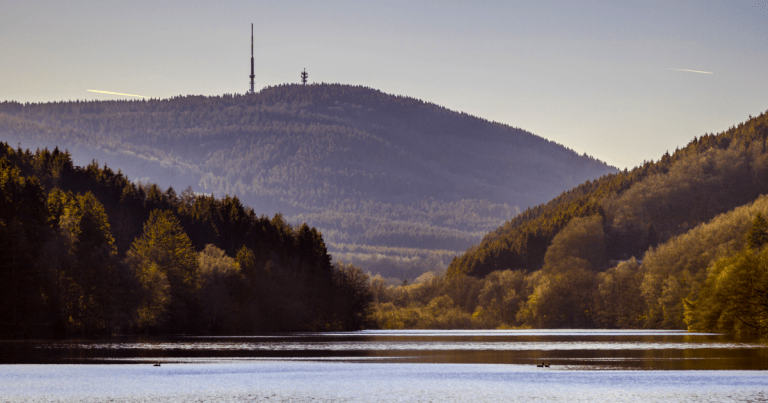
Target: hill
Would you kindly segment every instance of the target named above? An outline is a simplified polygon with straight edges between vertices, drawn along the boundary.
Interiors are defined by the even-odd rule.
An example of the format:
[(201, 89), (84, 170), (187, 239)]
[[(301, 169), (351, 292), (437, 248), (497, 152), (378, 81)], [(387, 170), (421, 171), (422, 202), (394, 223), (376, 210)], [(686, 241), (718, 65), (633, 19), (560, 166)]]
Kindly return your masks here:
[(161, 100), (85, 102), (77, 101), (36, 104), (0, 103), (0, 140), (26, 147), (58, 147), (70, 150), (75, 161), (84, 165), (94, 159), (120, 169), (131, 178), (183, 189), (190, 185), (194, 191), (218, 196), (235, 195), (262, 214), (284, 213), (288, 222), (305, 222), (320, 229), (334, 257), (378, 268), (385, 275), (412, 279), (428, 269), (441, 266), (503, 222), (581, 182), (615, 171), (601, 162), (517, 128), (491, 122), (408, 97), (389, 95), (369, 88), (324, 84), (307, 86), (287, 85), (266, 88), (254, 95), (190, 96)]
[(581, 184), (543, 205), (532, 208), (487, 235), (483, 241), (452, 262), (446, 275), (426, 275), (413, 285), (389, 286), (376, 277), (371, 284), (376, 303), (373, 316), (382, 328), (486, 328), (517, 326), (539, 328), (624, 328), (683, 329), (767, 336), (768, 332), (768, 223), (763, 217), (768, 216), (768, 114), (764, 113), (721, 133), (694, 138), (686, 147), (629, 171), (609, 175)]
[(671, 155), (666, 154), (656, 162), (650, 161), (632, 170), (606, 175), (594, 181), (588, 181), (562, 194), (549, 202), (526, 211), (485, 236), (482, 242), (451, 263), (448, 273), (464, 273), (477, 276), (482, 276), (495, 270), (510, 269), (539, 270), (544, 262), (544, 256), (553, 239), (572, 219), (599, 214), (603, 219), (605, 235), (605, 259), (610, 260), (625, 260), (632, 256), (639, 257), (650, 247), (683, 233), (717, 215), (754, 200), (759, 195), (768, 192), (768, 154), (765, 150), (765, 142), (768, 135), (768, 116), (763, 114), (718, 135), (706, 134), (690, 142), (687, 146)]

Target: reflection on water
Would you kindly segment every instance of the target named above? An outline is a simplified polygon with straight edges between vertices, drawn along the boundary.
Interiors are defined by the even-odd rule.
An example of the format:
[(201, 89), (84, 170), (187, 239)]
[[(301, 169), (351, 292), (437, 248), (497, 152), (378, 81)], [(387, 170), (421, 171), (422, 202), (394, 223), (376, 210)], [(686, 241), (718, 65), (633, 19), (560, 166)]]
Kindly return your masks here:
[(516, 330), (512, 331), (369, 331), (345, 333), (302, 333), (278, 334), (244, 337), (204, 337), (186, 336), (164, 337), (118, 337), (90, 340), (0, 342), (0, 363), (146, 363), (159, 361), (169, 363), (197, 363), (259, 361), (280, 359), (314, 361), (338, 361), (361, 362), (518, 364), (525, 365), (546, 362), (554, 369), (684, 369), (768, 370), (768, 347), (764, 341), (737, 339), (725, 335), (671, 331), (565, 331)]

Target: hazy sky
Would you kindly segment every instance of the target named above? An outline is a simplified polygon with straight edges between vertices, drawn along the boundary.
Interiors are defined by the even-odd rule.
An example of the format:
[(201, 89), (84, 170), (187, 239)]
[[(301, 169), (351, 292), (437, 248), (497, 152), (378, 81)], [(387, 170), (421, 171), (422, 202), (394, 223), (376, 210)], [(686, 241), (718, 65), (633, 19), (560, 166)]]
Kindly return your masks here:
[(418, 1), (157, 1), (0, 1), (0, 99), (32, 102), (83, 99), (122, 99), (127, 97), (86, 92), (90, 89), (165, 98), (177, 95), (243, 93), (248, 89), (250, 61), (250, 22), (255, 23), (256, 88), (298, 81), (301, 70), (306, 67), (310, 81), (370, 86), (388, 93), (410, 96), (524, 129), (622, 168), (635, 166), (688, 143), (694, 136), (724, 130), (768, 109), (768, 0), (716, 1)]

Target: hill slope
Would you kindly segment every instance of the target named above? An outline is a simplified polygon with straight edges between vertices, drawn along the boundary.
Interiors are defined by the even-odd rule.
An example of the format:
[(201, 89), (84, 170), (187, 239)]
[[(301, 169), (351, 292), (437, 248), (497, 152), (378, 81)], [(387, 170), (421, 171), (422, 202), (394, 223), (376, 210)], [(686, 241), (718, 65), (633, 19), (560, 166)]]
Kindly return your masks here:
[[(524, 131), (452, 111), (411, 98), (389, 95), (369, 88), (322, 84), (307, 86), (288, 85), (266, 88), (256, 94), (209, 97), (186, 96), (167, 100), (76, 102), (36, 104), (0, 103), (0, 140), (26, 147), (57, 146), (70, 149), (79, 164), (95, 158), (136, 178), (182, 189), (190, 185), (198, 192), (235, 195), (261, 213), (284, 212), (289, 222), (306, 222), (319, 228), (336, 258), (363, 259), (379, 253), (425, 264), (430, 253), (437, 264), (480, 240), (481, 236), (527, 207), (544, 201), (577, 184), (616, 170), (604, 164)], [(401, 277), (416, 277), (417, 273), (387, 273)]]
[(452, 262), (446, 275), (425, 274), (415, 284), (388, 286), (378, 277), (372, 281), (375, 304), (372, 317), (384, 328), (505, 328), (517, 326), (539, 328), (622, 328), (683, 329), (766, 336), (768, 332), (768, 223), (764, 218), (768, 214), (768, 114), (764, 113), (717, 135), (707, 134), (690, 142), (686, 147), (629, 171), (609, 175), (585, 183), (540, 206), (533, 207), (486, 236), (483, 241)]
[(633, 256), (640, 257), (648, 249), (736, 207), (753, 201), (760, 195), (768, 192), (768, 153), (765, 148), (768, 137), (768, 115), (762, 114), (718, 135), (707, 134), (690, 142), (685, 148), (678, 150), (672, 155), (666, 154), (656, 162), (647, 162), (631, 171), (610, 174), (593, 181), (588, 181), (562, 194), (549, 202), (526, 211), (485, 236), (482, 242), (451, 263), (449, 273), (483, 276), (495, 270), (520, 269), (530, 272), (541, 269), (547, 249), (556, 235), (575, 218), (600, 215), (605, 233), (605, 261), (627, 259)]

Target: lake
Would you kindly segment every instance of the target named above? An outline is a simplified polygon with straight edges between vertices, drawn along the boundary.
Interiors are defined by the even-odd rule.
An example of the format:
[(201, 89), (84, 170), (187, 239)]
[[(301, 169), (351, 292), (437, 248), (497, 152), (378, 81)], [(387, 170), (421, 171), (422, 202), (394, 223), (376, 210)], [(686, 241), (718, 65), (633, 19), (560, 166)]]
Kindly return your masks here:
[[(0, 341), (0, 397), (4, 401), (452, 401), (494, 402), (502, 400), (542, 401), (768, 401), (768, 345), (764, 341), (723, 335), (666, 331), (491, 330), (487, 331), (413, 331), (370, 331), (343, 333), (299, 333), (238, 337), (118, 337), (90, 340)], [(543, 362), (550, 367), (536, 367)]]

